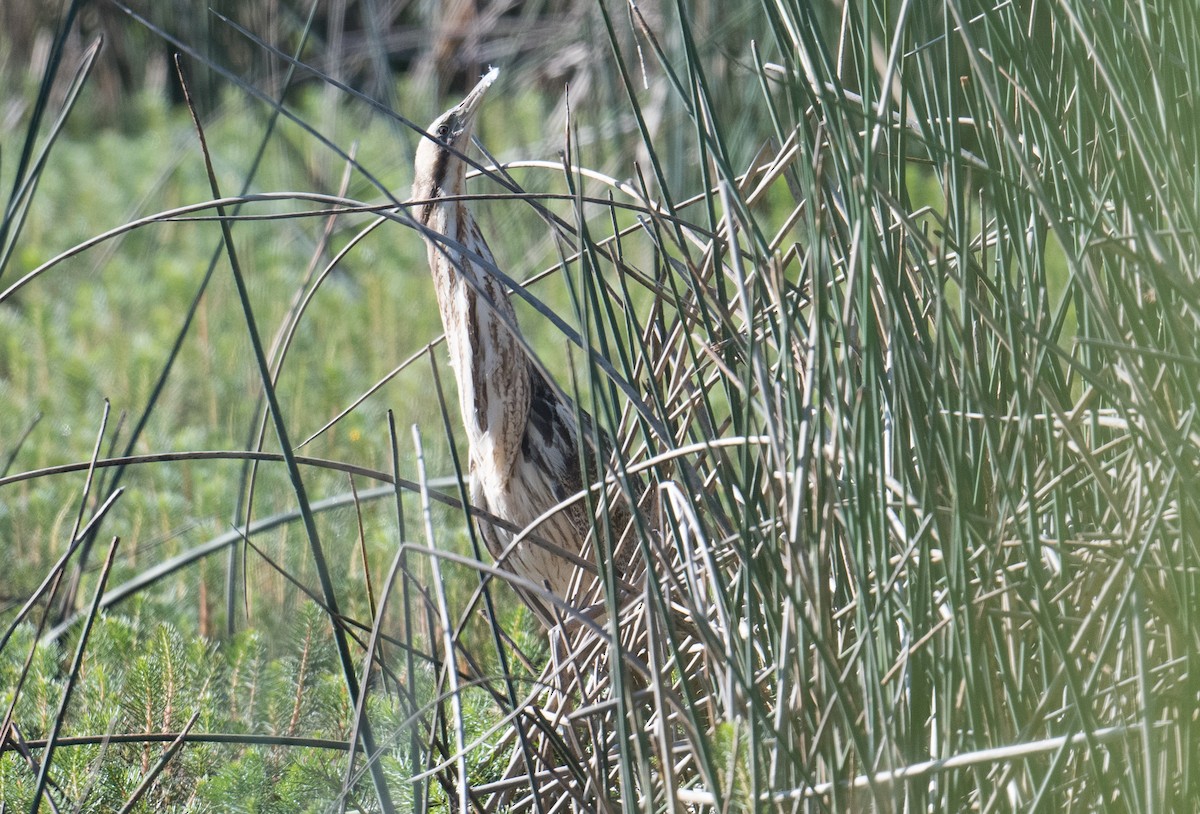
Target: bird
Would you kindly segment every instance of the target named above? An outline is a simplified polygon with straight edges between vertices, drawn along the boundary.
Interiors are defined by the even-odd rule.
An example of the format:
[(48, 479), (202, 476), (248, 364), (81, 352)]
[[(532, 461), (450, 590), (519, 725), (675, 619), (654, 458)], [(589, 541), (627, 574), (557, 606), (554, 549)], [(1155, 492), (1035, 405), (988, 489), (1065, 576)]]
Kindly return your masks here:
[[(465, 199), (466, 154), (485, 93), (499, 72), (493, 67), (462, 100), (428, 125), (415, 152), (411, 210), (427, 245), (427, 254), (469, 449), (469, 497), (475, 508), (522, 530), (551, 508), (603, 476), (604, 443), (598, 450), (593, 420), (548, 380), (527, 353), (507, 287), (496, 274), (497, 263)], [(587, 540), (593, 521), (581, 500), (549, 517), (506, 553), (514, 534), (483, 519), (477, 523), (481, 538), (500, 566), (566, 602), (592, 582), (577, 575), (588, 558)], [(565, 616), (541, 592), (516, 590), (546, 627), (553, 628)], [(618, 508), (610, 514), (610, 525), (619, 535), (628, 520), (629, 510)], [(628, 570), (630, 555), (617, 553), (613, 559), (620, 576)]]

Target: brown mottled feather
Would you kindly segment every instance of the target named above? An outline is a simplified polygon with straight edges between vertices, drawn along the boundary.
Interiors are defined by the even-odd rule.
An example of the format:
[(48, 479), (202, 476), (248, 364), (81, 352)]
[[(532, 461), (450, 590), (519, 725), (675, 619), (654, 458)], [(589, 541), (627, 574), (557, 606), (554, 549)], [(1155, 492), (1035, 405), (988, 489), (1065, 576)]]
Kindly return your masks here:
[[(574, 405), (554, 388), (533, 365), (516, 335), (516, 316), (505, 288), (491, 272), (495, 260), (468, 208), (456, 197), (464, 192), (465, 164), (461, 157), (469, 143), (472, 123), (483, 92), (490, 83), (490, 73), (463, 102), (434, 121), (418, 148), (413, 193), (419, 220), (433, 234), (446, 236), (470, 251), (468, 255), (427, 232), (428, 256), (459, 395), (460, 408), (470, 447), (470, 498), (476, 507), (523, 529), (556, 504), (583, 489), (585, 474), (589, 483), (600, 479), (603, 456), (594, 449), (590, 418), (584, 416), (585, 431), (581, 440)], [(587, 538), (592, 525), (583, 501), (549, 517), (508, 552), (513, 535), (484, 521), (478, 525), (488, 550), (506, 568), (576, 605), (599, 602), (591, 577), (579, 578), (580, 566), (538, 542), (537, 538), (573, 556), (594, 562)], [(522, 596), (548, 627), (556, 618), (538, 597), (521, 591)], [(610, 512), (611, 526), (619, 536), (628, 519), (628, 511)], [(617, 554), (618, 574), (626, 574), (631, 556)]]

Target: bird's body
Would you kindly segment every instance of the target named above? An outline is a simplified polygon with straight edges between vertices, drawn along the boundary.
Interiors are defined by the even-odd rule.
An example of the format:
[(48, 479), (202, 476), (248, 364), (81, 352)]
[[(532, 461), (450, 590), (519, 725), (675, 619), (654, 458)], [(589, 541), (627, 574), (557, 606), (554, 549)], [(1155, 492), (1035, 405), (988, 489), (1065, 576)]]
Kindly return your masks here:
[[(465, 202), (459, 198), (464, 192), (465, 164), (461, 156), (469, 145), (471, 126), (482, 95), (494, 76), (494, 70), (459, 104), (434, 121), (417, 150), (413, 197), (417, 219), (424, 228), (430, 265), (469, 447), (471, 500), (475, 507), (516, 527), (525, 529), (547, 510), (584, 487), (584, 471), (594, 480), (597, 457), (592, 450), (592, 432), (579, 433), (576, 408), (547, 381), (529, 358), (518, 333), (516, 315), (504, 285), (494, 274), (495, 260)], [(506, 554), (512, 534), (485, 521), (478, 525), (489, 551), (507, 569), (564, 599), (572, 596), (572, 585), (591, 523), (583, 503), (551, 515)], [(555, 620), (546, 603), (527, 591), (520, 593), (548, 626)], [(584, 451), (586, 469), (581, 466), (580, 451)]]

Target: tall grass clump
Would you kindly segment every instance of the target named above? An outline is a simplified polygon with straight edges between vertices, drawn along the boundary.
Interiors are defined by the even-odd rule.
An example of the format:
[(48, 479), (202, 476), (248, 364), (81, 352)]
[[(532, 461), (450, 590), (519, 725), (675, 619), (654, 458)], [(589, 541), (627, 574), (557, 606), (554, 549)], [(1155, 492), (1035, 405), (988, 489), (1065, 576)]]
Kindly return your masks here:
[[(175, 144), (120, 214), (83, 228), (62, 216), (89, 188), (55, 181), (69, 172), (71, 100), (86, 92), (89, 59), (53, 61), (40, 90), (67, 81), (62, 114), (35, 104), (22, 120), (28, 148), (4, 149), (0, 281), (0, 536), (14, 566), (0, 589), (0, 799), (13, 808), (211, 810), (248, 801), (264, 810), (603, 811), (1186, 811), (1200, 806), (1196, 608), (1200, 575), (1198, 206), (1200, 11), (1175, 0), (893, 3), (627, 4), (600, 1), (573, 7), (594, 59), (584, 84), (546, 101), (521, 91), (521, 58), (504, 68), (483, 113), (472, 204), (512, 287), (537, 360), (615, 442), (604, 481), (576, 496), (597, 518), (585, 555), (601, 578), (606, 614), (558, 604), (563, 624), (543, 632), (481, 549), (463, 481), (458, 424), (420, 245), (403, 202), (413, 131), (438, 109), (417, 84), (400, 83), (383, 106), (306, 62), (311, 16), (285, 48), (265, 32), (214, 16), (274, 67), (268, 91), (200, 46), (131, 14), (128, 23), (221, 78), (229, 95), (219, 115), (156, 114)], [(615, 545), (637, 545), (646, 572), (623, 591), (610, 564)], [(302, 76), (324, 82), (338, 106), (287, 91)], [(639, 506), (627, 531), (609, 523), (613, 501)]]

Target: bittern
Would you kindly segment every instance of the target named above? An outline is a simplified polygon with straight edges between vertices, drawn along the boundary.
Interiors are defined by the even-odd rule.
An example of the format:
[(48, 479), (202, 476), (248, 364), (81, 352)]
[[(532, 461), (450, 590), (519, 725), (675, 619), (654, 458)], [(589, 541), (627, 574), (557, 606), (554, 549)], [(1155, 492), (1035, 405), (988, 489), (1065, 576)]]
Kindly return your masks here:
[[(507, 288), (495, 274), (496, 261), (464, 199), (466, 166), (464, 159), (481, 102), (498, 71), (492, 68), (460, 103), (439, 116), (428, 128), (417, 149), (412, 197), (416, 219), (424, 226), (430, 266), (468, 442), (470, 499), (475, 507), (522, 529), (599, 475), (591, 420), (545, 378), (526, 353)], [(540, 523), (527, 538), (502, 557), (514, 535), (485, 520), (476, 524), (487, 547), (501, 566), (564, 599), (569, 599), (591, 522), (584, 502), (577, 502)], [(535, 593), (517, 591), (548, 627), (556, 619)], [(584, 578), (574, 585), (587, 587), (592, 579)]]

